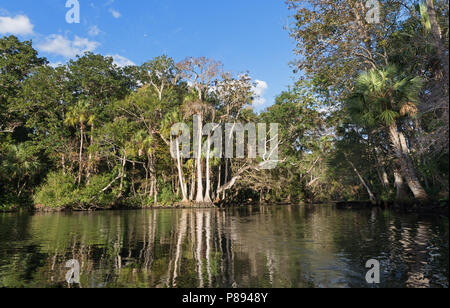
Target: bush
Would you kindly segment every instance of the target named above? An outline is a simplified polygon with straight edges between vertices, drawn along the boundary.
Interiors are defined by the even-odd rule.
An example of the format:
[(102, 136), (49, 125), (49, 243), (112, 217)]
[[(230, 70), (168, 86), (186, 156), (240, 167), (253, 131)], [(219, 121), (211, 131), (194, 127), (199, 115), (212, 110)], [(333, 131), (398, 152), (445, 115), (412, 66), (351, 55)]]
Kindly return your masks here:
[(70, 174), (65, 174), (61, 171), (57, 172), (53, 172), (49, 173), (46, 180), (44, 184), (39, 188), (34, 196), (34, 201), (36, 205), (43, 206), (51, 208), (63, 208), (72, 206), (77, 203), (76, 200), (76, 194), (74, 193), (76, 189), (75, 182), (75, 178)]
[(113, 179), (113, 175), (109, 174), (104, 175), (96, 175), (91, 177), (89, 183), (83, 187), (77, 190), (78, 199), (77, 201), (77, 205), (83, 208), (88, 208), (92, 206), (99, 207), (99, 208), (111, 206), (113, 205), (116, 199), (116, 195), (114, 190), (111, 192), (101, 192)]
[(36, 205), (57, 209), (66, 208), (74, 208), (87, 209), (94, 206), (99, 208), (113, 205), (116, 198), (114, 192), (102, 192), (102, 189), (106, 187), (112, 180), (112, 174), (91, 176), (89, 183), (79, 187), (76, 184), (75, 177), (70, 174), (65, 174), (62, 172), (53, 172), (48, 175), (44, 184), (39, 188), (34, 197), (34, 201)]
[(174, 194), (170, 185), (166, 184), (164, 184), (161, 189), (160, 193), (158, 197), (159, 199), (159, 203), (164, 204), (172, 204), (178, 202), (176, 201), (180, 201), (178, 197)]

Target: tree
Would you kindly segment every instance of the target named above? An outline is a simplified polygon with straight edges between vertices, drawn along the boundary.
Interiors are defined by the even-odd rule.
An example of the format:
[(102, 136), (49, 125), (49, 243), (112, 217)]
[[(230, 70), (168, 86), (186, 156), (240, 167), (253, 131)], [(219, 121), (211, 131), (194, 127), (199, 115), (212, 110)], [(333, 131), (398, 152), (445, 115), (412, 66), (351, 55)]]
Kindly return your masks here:
[(295, 69), (305, 74), (307, 78), (311, 80), (316, 91), (323, 96), (329, 97), (336, 103), (345, 98), (352, 89), (354, 78), (362, 71), (387, 65), (390, 56), (386, 53), (387, 39), (399, 27), (399, 20), (407, 9), (401, 1), (379, 1), (381, 19), (379, 23), (367, 23), (366, 18), (368, 11), (363, 0), (346, 0), (342, 1), (328, 0), (287, 0), (288, 7), (293, 13), (294, 21), (290, 31), (292, 37), (297, 43), (296, 53), (298, 57)]
[[(178, 123), (181, 123), (183, 119), (182, 114), (178, 108), (175, 108), (172, 112), (168, 113), (164, 119), (162, 125), (164, 135), (170, 135), (171, 145), (172, 146), (171, 151), (172, 154), (175, 154), (178, 173), (179, 185), (182, 195), (182, 203), (188, 203), (187, 187), (187, 183), (184, 175), (183, 168), (183, 158), (180, 151), (179, 137), (180, 137), (182, 127), (178, 127), (179, 131), (177, 136), (172, 136), (172, 127)], [(175, 141), (172, 140), (175, 139)]]
[(194, 142), (194, 152), (196, 156), (197, 180), (197, 187), (196, 202), (203, 203), (204, 201), (202, 164), (202, 147), (203, 125), (203, 120), (206, 113), (212, 111), (212, 107), (208, 102), (208, 97), (209, 91), (214, 84), (214, 79), (220, 75), (220, 71), (222, 64), (213, 60), (202, 57), (200, 58), (188, 58), (177, 64), (177, 67), (181, 73), (181, 77), (188, 81), (188, 83), (192, 89), (185, 99), (186, 108), (191, 110), (196, 116), (197, 121), (193, 126), (197, 128), (193, 135), (198, 137)]
[(67, 77), (67, 72), (66, 68), (62, 66), (55, 69), (49, 66), (36, 68), (31, 75), (23, 82), (22, 93), (17, 100), (16, 109), (17, 113), (23, 118), (25, 127), (34, 133), (29, 135), (36, 147), (45, 152), (46, 156), (55, 164), (59, 164), (65, 173), (68, 168), (67, 163), (70, 156), (70, 149), (71, 145), (70, 141), (71, 133), (65, 123), (68, 106), (73, 105), (73, 98), (72, 94), (69, 90), (69, 81)]
[(388, 131), (391, 145), (399, 164), (401, 173), (416, 198), (423, 201), (427, 200), (428, 196), (417, 177), (410, 155), (410, 151), (404, 134), (398, 124), (400, 117), (414, 117), (417, 113), (417, 106), (418, 98), (422, 85), (422, 80), (417, 77), (403, 76), (395, 66), (389, 66), (382, 70), (371, 70), (360, 75), (356, 82), (354, 94), (349, 101), (349, 111), (354, 117), (356, 121), (370, 125), (382, 124)]
[(3, 180), (14, 183), (14, 191), (17, 197), (20, 198), (24, 192), (26, 188), (30, 188), (34, 178), (38, 173), (42, 167), (42, 164), (35, 148), (30, 143), (22, 143), (18, 145), (6, 145), (5, 154), (0, 165), (0, 174), (8, 175), (8, 179), (3, 179)]
[(20, 95), (22, 84), (34, 69), (47, 63), (46, 59), (37, 57), (37, 51), (33, 49), (31, 41), (21, 42), (14, 36), (0, 38), (0, 128), (0, 133), (13, 133), (15, 129), (23, 124), (22, 120), (14, 109), (15, 102)]
[(81, 182), (84, 165), (83, 164), (83, 150), (85, 135), (85, 131), (86, 125), (93, 126), (95, 118), (95, 115), (91, 114), (91, 107), (89, 103), (84, 101), (79, 101), (75, 106), (71, 107), (66, 117), (65, 123), (73, 127), (79, 126), (80, 132), (79, 160), (78, 183), (79, 185)]

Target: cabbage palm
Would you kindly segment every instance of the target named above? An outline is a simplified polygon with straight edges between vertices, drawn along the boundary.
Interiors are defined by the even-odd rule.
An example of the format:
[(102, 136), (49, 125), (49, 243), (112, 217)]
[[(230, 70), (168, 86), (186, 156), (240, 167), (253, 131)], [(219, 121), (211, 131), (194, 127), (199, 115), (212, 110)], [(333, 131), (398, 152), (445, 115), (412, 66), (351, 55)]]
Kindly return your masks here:
[(29, 181), (31, 181), (34, 175), (40, 171), (42, 166), (37, 157), (30, 147), (29, 147), (24, 143), (17, 145), (7, 145), (5, 148), (5, 154), (0, 163), (0, 172), (8, 176), (8, 180), (12, 182), (16, 182), (16, 187), (17, 197), (20, 197)]
[(66, 116), (65, 124), (69, 125), (73, 127), (80, 126), (80, 137), (79, 160), (79, 165), (78, 184), (82, 183), (81, 182), (82, 172), (82, 158), (84, 142), (84, 137), (86, 125), (93, 125), (95, 117), (91, 112), (90, 104), (88, 102), (80, 101), (74, 106), (70, 109)]
[(394, 152), (400, 166), (401, 173), (417, 200), (428, 200), (428, 196), (417, 178), (411, 158), (405, 136), (401, 129), (399, 129), (398, 120), (402, 117), (415, 117), (418, 111), (417, 106), (418, 97), (422, 87), (422, 78), (407, 76), (398, 70), (397, 66), (388, 66), (383, 69), (373, 69), (363, 73), (357, 78), (353, 95), (350, 97), (347, 103), (348, 110), (351, 116), (358, 124), (366, 126), (382, 126), (386, 128), (388, 132), (393, 152)]
[(193, 134), (197, 133), (197, 148), (193, 150), (197, 152), (196, 160), (197, 174), (197, 187), (196, 202), (201, 203), (205, 201), (203, 191), (202, 156), (202, 143), (203, 123), (203, 119), (206, 114), (212, 112), (212, 106), (200, 99), (202, 95), (198, 93), (198, 90), (193, 90), (187, 94), (184, 99), (184, 103), (182, 107), (183, 113), (186, 116), (197, 115), (197, 131)]
[[(187, 191), (187, 186), (184, 174), (183, 173), (182, 159), (179, 147), (179, 136), (176, 136), (174, 145), (175, 149), (172, 146), (172, 142), (171, 143), (170, 148), (171, 146), (171, 153), (174, 149), (175, 151), (173, 154), (177, 155), (176, 156), (179, 181), (183, 199), (182, 202), (186, 203), (188, 202)], [(167, 114), (162, 123), (163, 133), (165, 134), (169, 134), (172, 141), (172, 137), (171, 132), (171, 128), (173, 124), (180, 123), (182, 122), (182, 117), (179, 111), (176, 109)]]

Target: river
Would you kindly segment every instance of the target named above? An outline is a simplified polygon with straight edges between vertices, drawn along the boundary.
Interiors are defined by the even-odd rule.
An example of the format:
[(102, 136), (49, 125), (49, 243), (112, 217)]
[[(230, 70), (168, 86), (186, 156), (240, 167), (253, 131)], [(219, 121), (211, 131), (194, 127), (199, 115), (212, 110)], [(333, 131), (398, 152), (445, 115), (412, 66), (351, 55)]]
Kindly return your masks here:
[[(332, 205), (293, 206), (264, 206), (227, 209), (215, 209), (112, 211), (81, 213), (0, 214), (0, 287), (70, 287), (65, 281), (67, 260), (78, 260), (81, 268), (80, 287), (186, 287), (291, 288), (314, 287), (448, 287), (449, 251), (448, 242), (449, 218), (396, 213), (386, 210), (337, 210)], [(365, 266), (370, 258), (380, 262), (380, 284), (368, 284), (365, 277), (368, 270)]]

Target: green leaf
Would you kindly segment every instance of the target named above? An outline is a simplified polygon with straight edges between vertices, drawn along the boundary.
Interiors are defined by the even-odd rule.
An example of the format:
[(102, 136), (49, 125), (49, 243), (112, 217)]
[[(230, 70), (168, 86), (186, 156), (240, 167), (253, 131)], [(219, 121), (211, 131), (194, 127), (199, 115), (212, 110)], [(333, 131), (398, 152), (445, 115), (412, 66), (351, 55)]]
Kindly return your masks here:
[(381, 121), (388, 125), (392, 124), (399, 115), (398, 113), (392, 110), (387, 109), (382, 112), (379, 117)]

